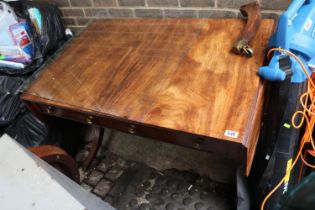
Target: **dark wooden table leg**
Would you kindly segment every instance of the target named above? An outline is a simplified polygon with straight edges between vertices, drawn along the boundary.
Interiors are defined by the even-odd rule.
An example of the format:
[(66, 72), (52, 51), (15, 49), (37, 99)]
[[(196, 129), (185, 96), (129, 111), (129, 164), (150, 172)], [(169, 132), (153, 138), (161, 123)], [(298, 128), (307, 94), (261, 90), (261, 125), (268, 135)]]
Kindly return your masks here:
[(100, 147), (103, 139), (104, 133), (104, 128), (99, 127), (95, 126), (94, 126), (90, 136), (91, 139), (90, 144), (89, 153), (87, 157), (81, 166), (85, 169), (89, 168), (94, 158), (95, 158)]

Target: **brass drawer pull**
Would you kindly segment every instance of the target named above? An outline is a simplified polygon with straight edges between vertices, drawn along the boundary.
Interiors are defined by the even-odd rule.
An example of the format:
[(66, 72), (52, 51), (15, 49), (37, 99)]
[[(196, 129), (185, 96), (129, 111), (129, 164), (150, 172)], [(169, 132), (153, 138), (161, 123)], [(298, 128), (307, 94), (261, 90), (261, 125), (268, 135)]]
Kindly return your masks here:
[(89, 125), (93, 124), (93, 116), (89, 116), (86, 120), (87, 124), (91, 124)]
[(52, 113), (52, 107), (50, 106), (49, 105), (46, 109), (46, 111), (48, 114)]
[(131, 134), (135, 134), (135, 125), (131, 125), (128, 129), (128, 132)]

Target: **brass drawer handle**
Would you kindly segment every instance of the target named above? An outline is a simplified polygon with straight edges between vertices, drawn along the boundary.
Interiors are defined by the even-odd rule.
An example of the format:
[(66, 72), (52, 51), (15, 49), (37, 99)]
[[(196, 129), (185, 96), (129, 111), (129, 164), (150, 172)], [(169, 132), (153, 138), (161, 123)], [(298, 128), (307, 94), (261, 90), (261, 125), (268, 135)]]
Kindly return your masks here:
[(46, 111), (48, 114), (52, 113), (52, 107), (50, 106), (48, 106), (46, 110)]
[(87, 124), (91, 124), (89, 125), (93, 124), (93, 116), (89, 116), (86, 120)]
[(131, 134), (135, 134), (135, 125), (131, 125), (128, 129), (128, 132)]

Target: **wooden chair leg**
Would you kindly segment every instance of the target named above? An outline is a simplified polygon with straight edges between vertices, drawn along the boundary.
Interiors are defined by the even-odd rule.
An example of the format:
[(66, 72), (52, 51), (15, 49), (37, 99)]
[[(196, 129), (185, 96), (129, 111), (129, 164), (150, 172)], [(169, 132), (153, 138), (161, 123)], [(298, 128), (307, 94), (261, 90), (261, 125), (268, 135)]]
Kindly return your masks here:
[(31, 152), (51, 165), (67, 176), (73, 180), (78, 183), (80, 182), (78, 166), (77, 165), (73, 158), (68, 155), (64, 150), (58, 147), (50, 145), (45, 145), (41, 146), (35, 147), (29, 149)]

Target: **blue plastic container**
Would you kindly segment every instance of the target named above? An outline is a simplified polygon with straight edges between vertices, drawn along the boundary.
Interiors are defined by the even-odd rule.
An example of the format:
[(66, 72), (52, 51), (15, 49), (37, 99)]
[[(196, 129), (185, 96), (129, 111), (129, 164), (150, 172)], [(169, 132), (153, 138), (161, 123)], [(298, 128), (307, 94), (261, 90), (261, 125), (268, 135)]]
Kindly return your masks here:
[[(288, 50), (297, 55), (306, 67), (309, 75), (311, 75), (315, 66), (315, 0), (294, 0), (286, 11), (280, 17), (277, 30), (270, 39), (269, 48), (280, 48)], [(259, 75), (268, 80), (275, 81), (282, 81), (286, 79), (286, 75), (284, 71), (280, 69), (279, 60), (284, 54), (276, 51), (268, 66), (261, 67), (259, 70)], [(307, 77), (298, 63), (291, 56), (291, 67), (293, 74), (291, 78), (291, 83), (300, 83), (305, 81)]]

